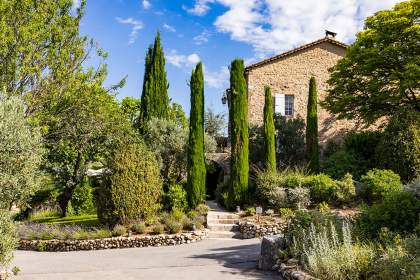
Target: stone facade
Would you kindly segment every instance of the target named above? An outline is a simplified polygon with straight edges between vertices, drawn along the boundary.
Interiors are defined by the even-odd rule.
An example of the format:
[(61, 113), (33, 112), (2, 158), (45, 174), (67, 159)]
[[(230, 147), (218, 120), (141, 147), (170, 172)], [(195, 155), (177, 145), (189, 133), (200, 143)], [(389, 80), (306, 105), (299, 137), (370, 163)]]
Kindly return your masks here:
[[(318, 94), (318, 103), (324, 99), (328, 87), (327, 82), (329, 75), (328, 69), (334, 66), (338, 60), (345, 56), (346, 45), (339, 42), (334, 39), (326, 37), (325, 38), (303, 46), (275, 57), (251, 65), (246, 68), (249, 104), (249, 120), (250, 124), (261, 125), (263, 121), (264, 93), (264, 87), (267, 85), (271, 87), (273, 95), (279, 94), (294, 95), (294, 112), (293, 117), (301, 117), (306, 120), (306, 116), (309, 86), (309, 81), (312, 75), (316, 78)], [(325, 144), (326, 141), (354, 128), (354, 124), (348, 121), (342, 120), (337, 120), (324, 109), (318, 106), (319, 140), (321, 144)]]
[(269, 223), (257, 224), (259, 225), (249, 222), (240, 222), (239, 225), (239, 230), (241, 239), (250, 239), (258, 237), (262, 237), (267, 236), (281, 234), (284, 230), (286, 226), (286, 223)]

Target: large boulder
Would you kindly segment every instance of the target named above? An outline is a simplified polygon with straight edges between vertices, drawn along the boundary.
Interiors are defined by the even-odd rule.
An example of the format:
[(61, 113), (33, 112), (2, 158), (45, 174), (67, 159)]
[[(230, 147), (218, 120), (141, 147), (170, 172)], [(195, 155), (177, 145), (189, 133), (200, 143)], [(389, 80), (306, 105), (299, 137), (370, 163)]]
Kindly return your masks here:
[(265, 271), (271, 271), (276, 264), (278, 257), (278, 250), (283, 249), (285, 244), (284, 236), (280, 235), (274, 235), (270, 236), (266, 236), (262, 238), (261, 247), (261, 251), (259, 259), (258, 268)]

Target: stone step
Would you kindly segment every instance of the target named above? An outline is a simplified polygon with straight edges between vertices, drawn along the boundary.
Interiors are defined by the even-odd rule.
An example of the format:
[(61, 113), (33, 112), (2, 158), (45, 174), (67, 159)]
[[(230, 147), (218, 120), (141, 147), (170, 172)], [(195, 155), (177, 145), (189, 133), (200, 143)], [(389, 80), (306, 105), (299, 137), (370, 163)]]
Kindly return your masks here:
[(235, 224), (239, 223), (239, 219), (223, 219), (211, 218), (207, 218), (207, 223), (210, 224)]
[(237, 231), (239, 227), (237, 224), (207, 224), (208, 229), (210, 229), (210, 231)]
[(207, 219), (233, 219), (238, 220), (239, 218), (239, 216), (235, 214), (229, 213), (215, 213), (209, 212), (207, 217), (209, 218)]
[(223, 238), (221, 239), (228, 238), (238, 238), (240, 237), (240, 233), (238, 232), (220, 231), (210, 231), (208, 234), (208, 238), (212, 239)]

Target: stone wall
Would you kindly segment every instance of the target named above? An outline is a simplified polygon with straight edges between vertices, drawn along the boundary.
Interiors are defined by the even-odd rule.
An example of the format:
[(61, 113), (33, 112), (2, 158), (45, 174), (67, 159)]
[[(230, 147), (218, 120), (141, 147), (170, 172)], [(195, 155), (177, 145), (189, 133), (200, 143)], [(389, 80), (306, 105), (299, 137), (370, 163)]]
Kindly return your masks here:
[(138, 236), (126, 237), (116, 237), (91, 240), (20, 240), (18, 248), (20, 250), (46, 251), (53, 252), (78, 251), (85, 250), (101, 250), (106, 249), (127, 248), (150, 247), (168, 246), (192, 243), (205, 239), (207, 235), (207, 230), (202, 231), (197, 231), (189, 233), (185, 233), (169, 235)]
[[(247, 76), (249, 107), (249, 120), (251, 124), (261, 125), (263, 121), (264, 93), (264, 86), (267, 85), (271, 87), (273, 95), (278, 94), (294, 95), (294, 117), (299, 116), (306, 120), (309, 85), (310, 76), (315, 76), (317, 82), (318, 96), (318, 100), (322, 101), (325, 97), (328, 86), (327, 82), (329, 75), (328, 69), (335, 65), (337, 61), (345, 56), (345, 48), (338, 46), (327, 41), (310, 47), (268, 63), (248, 69)], [(349, 121), (337, 120), (324, 109), (319, 106), (318, 111), (320, 139), (321, 145), (329, 139), (340, 135), (345, 131), (352, 129), (355, 125)]]
[(266, 236), (275, 235), (282, 233), (287, 224), (283, 223), (276, 223), (272, 224), (266, 223), (259, 225), (253, 223), (247, 222), (240, 222), (239, 225), (239, 231), (242, 239), (251, 239), (253, 238)]

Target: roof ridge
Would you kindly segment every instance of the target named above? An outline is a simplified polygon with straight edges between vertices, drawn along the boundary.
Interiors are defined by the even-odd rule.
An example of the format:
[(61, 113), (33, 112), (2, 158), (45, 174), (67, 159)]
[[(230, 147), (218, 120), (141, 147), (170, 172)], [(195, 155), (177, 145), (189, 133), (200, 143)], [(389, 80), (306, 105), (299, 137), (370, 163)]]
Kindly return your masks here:
[(293, 49), (263, 60), (250, 65), (245, 68), (245, 71), (249, 71), (249, 70), (257, 67), (271, 62), (287, 56), (316, 45), (321, 43), (328, 42), (341, 47), (346, 48), (347, 48), (348, 45), (344, 43), (338, 41), (334, 39), (327, 37), (325, 37), (312, 42), (311, 42), (295, 48)]

